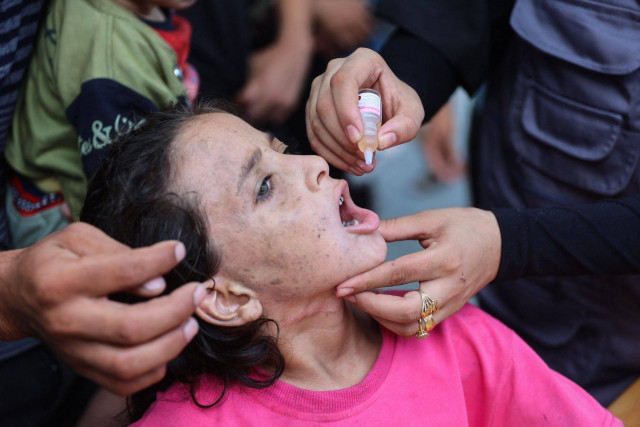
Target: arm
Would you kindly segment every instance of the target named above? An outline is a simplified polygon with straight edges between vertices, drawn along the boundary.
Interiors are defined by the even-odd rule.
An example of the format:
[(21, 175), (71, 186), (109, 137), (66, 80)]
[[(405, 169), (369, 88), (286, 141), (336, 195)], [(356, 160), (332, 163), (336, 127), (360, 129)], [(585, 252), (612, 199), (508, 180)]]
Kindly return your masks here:
[(380, 53), (400, 79), (416, 90), (425, 111), (425, 120), (429, 121), (447, 101), (460, 83), (455, 69), (441, 52), (432, 45), (403, 29), (398, 29), (382, 49)]
[(621, 274), (640, 273), (640, 198), (640, 194), (616, 200), (603, 200), (596, 203), (561, 208), (496, 210), (495, 213), (473, 208), (459, 208), (437, 209), (382, 222), (380, 232), (387, 241), (416, 240), (423, 246), (424, 250), (398, 258), (345, 281), (337, 287), (337, 296), (346, 296), (361, 309), (380, 320), (386, 327), (404, 336), (416, 333), (421, 300), (415, 292), (405, 294), (403, 298), (363, 291), (383, 287), (418, 282), (422, 290), (440, 303), (440, 310), (433, 315), (436, 324), (457, 312), (469, 299), (494, 279), (504, 280), (534, 275)]
[(134, 305), (126, 305), (107, 299), (108, 294), (120, 291), (126, 291), (149, 297), (160, 294), (165, 286), (162, 275), (172, 269), (184, 256), (184, 246), (176, 242), (163, 242), (147, 248), (131, 249), (113, 240), (95, 228), (83, 223), (75, 223), (49, 236), (29, 248), (0, 253), (0, 340), (11, 340), (29, 336), (40, 337), (79, 373), (101, 384), (117, 394), (127, 395), (153, 384), (164, 377), (167, 362), (174, 358), (195, 335), (198, 329), (196, 321), (190, 317), (206, 294), (203, 287), (194, 283), (183, 286), (169, 295)]
[(425, 109), (425, 119), (429, 120), (442, 106), (457, 86), (461, 86), (470, 94), (474, 93), (483, 83), (511, 40), (509, 18), (514, 0), (489, 1), (485, 0), (438, 0), (426, 1), (404, 0), (381, 0), (377, 7), (377, 14), (398, 26), (398, 30), (383, 48), (381, 54), (395, 73), (418, 92)]
[[(404, 0), (381, 0), (376, 9), (376, 13), (383, 18), (397, 25), (404, 33), (409, 34), (429, 46), (441, 55), (454, 71), (461, 85), (469, 92), (475, 91), (483, 81), (489, 64), (491, 47), (494, 42), (491, 35), (492, 27), (509, 14), (513, 1), (507, 0), (498, 1), (476, 0), (432, 0), (428, 1)], [(389, 61), (395, 72), (393, 64)]]
[(640, 194), (623, 198), (606, 200), (584, 205), (538, 209), (497, 209), (493, 211), (500, 225), (503, 241), (500, 269), (496, 280), (510, 280), (527, 276), (572, 276), (586, 274), (611, 275), (620, 274), (635, 274), (640, 272)]
[(430, 121), (421, 127), (418, 140), (420, 142), (425, 161), (436, 180), (444, 182), (452, 182), (466, 174), (466, 163), (459, 152), (455, 144), (456, 128), (454, 115), (452, 105), (453, 101), (449, 101), (432, 117)]
[(312, 45), (311, 22), (311, 9), (309, 0), (279, 0), (279, 29), (277, 39), (265, 48), (251, 55), (249, 59), (249, 73), (248, 80), (237, 96), (237, 102), (245, 108), (250, 118), (257, 122), (279, 124), (286, 120), (300, 100), (301, 93), (311, 61)]
[(366, 0), (312, 0), (312, 4), (314, 23), (314, 37), (316, 51), (328, 59), (337, 55), (351, 50), (363, 44), (371, 34), (374, 24), (374, 20), (370, 5)]

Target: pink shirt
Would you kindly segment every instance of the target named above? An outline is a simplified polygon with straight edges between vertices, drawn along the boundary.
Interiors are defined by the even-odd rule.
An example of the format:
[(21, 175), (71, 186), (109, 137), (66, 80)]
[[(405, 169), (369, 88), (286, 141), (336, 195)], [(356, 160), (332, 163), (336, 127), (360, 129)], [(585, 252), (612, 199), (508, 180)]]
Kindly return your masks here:
[[(436, 327), (426, 339), (403, 338), (383, 329), (383, 343), (376, 363), (361, 383), (347, 389), (320, 392), (301, 389), (281, 381), (267, 389), (257, 390), (238, 385), (231, 386), (222, 402), (210, 409), (199, 408), (189, 398), (188, 388), (178, 383), (160, 395), (136, 426), (294, 426), (319, 424), (365, 426), (516, 426), (622, 426), (622, 422), (601, 406), (579, 386), (552, 370), (512, 331), (474, 306), (468, 305), (457, 314)], [(210, 404), (219, 396), (220, 384), (215, 377), (205, 377), (197, 394), (201, 404)]]

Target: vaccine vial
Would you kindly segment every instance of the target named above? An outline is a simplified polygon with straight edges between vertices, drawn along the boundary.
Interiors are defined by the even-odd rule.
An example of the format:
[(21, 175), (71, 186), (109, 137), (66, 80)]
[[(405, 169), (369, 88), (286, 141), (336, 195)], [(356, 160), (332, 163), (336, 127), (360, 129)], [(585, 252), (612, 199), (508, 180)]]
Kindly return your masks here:
[(358, 143), (359, 150), (364, 153), (366, 164), (372, 164), (374, 151), (378, 148), (378, 128), (381, 123), (382, 116), (381, 105), (381, 98), (378, 92), (373, 89), (368, 88), (359, 90), (358, 99), (358, 105), (364, 126), (363, 136)]

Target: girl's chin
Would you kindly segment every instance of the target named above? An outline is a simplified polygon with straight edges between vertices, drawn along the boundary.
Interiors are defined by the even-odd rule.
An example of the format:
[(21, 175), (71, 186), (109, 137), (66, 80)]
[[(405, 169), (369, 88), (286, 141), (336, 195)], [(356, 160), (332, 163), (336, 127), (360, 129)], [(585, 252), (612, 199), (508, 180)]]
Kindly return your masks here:
[(369, 270), (382, 263), (385, 261), (387, 253), (387, 246), (386, 242), (380, 234), (377, 232), (372, 242), (370, 242), (367, 248), (367, 259), (369, 262), (367, 266), (366, 270)]
[(366, 262), (361, 257), (360, 261), (359, 266), (350, 271), (348, 276), (343, 281), (360, 274), (371, 270), (378, 266), (384, 262), (386, 258), (386, 246), (384, 246), (384, 250), (379, 251), (375, 254), (368, 254)]

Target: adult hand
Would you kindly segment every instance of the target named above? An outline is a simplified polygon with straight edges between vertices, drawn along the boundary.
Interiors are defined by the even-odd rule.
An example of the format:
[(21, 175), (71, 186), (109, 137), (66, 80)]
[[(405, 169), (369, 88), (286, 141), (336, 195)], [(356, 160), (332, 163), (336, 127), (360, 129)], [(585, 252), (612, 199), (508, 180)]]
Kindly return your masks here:
[(426, 160), (432, 172), (437, 179), (444, 182), (451, 182), (462, 177), (466, 172), (466, 164), (458, 152), (455, 146), (455, 129), (451, 101), (443, 106), (433, 118), (420, 129), (420, 141), (422, 145)]
[(310, 64), (312, 51), (311, 17), (312, 13), (309, 0), (280, 0), (278, 4), (279, 22), (278, 36), (274, 42), (265, 48), (253, 54), (249, 60), (249, 74), (248, 81), (236, 97), (236, 101), (244, 107), (249, 117), (258, 123), (277, 125), (283, 123), (299, 103), (302, 91)]
[(306, 120), (307, 132), (311, 145), (315, 152), (339, 169), (358, 175), (372, 171), (376, 164), (366, 165), (363, 154), (358, 150), (357, 144), (363, 132), (363, 125), (357, 105), (358, 90), (362, 88), (373, 88), (382, 95), (383, 124), (379, 130), (379, 148), (383, 149), (412, 140), (416, 135), (424, 117), (424, 110), (417, 94), (412, 88), (397, 78), (379, 54), (369, 49), (360, 48), (347, 57), (330, 61), (325, 72), (314, 79), (306, 109)]
[(316, 51), (328, 58), (344, 53), (364, 43), (373, 31), (374, 19), (371, 9), (365, 0), (317, 0), (312, 2), (313, 16), (316, 31), (314, 35)]
[[(295, 53), (296, 49), (291, 48), (288, 42), (270, 45), (264, 49), (253, 54), (249, 61), (249, 77), (247, 82), (237, 95), (236, 100), (245, 110), (250, 119), (259, 123), (267, 123), (277, 125), (285, 121), (300, 101), (301, 93), (310, 62), (310, 49), (302, 49), (303, 53)], [(289, 40), (293, 45), (297, 41)]]
[(362, 310), (370, 314), (385, 327), (403, 336), (416, 335), (421, 307), (421, 296), (416, 292), (407, 292), (403, 297), (365, 291), (381, 287), (401, 285), (417, 281), (422, 290), (439, 302), (440, 309), (433, 316), (436, 324), (457, 312), (478, 291), (495, 278), (499, 267), (502, 246), (499, 226), (493, 213), (473, 208), (448, 208), (421, 212), (410, 216), (382, 221), (379, 231), (388, 242), (402, 240), (417, 240), (424, 249), (378, 266), (338, 285), (336, 295), (344, 296)]
[(162, 275), (172, 269), (185, 255), (184, 245), (175, 241), (162, 242), (147, 248), (132, 249), (114, 240), (88, 224), (77, 222), (25, 249), (0, 253), (0, 337), (4, 340), (33, 336), (39, 337), (58, 353), (78, 373), (99, 383), (116, 394), (128, 395), (163, 379), (167, 362), (177, 356), (198, 330), (197, 322), (191, 316), (206, 294), (205, 288), (195, 283), (184, 285), (169, 295), (130, 305), (109, 300), (106, 296), (115, 292), (126, 291), (149, 297), (160, 294), (166, 286)]

